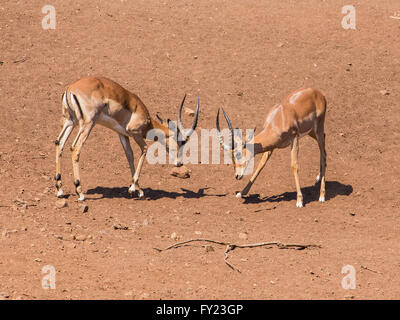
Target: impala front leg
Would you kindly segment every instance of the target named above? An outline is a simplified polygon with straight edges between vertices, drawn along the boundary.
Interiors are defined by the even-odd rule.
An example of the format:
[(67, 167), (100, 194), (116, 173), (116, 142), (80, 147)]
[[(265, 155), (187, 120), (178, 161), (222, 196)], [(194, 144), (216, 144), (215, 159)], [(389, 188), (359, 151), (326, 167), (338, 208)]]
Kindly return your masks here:
[(249, 191), (259, 174), (262, 170), (266, 164), (268, 160), (272, 154), (272, 151), (268, 151), (264, 153), (261, 159), (255, 172), (244, 189), (240, 192), (235, 195), (237, 196), (235, 197), (240, 198), (245, 195), (248, 194)]
[(138, 165), (133, 178), (133, 183), (129, 189), (128, 192), (133, 195), (136, 190), (138, 193), (139, 198), (141, 198), (145, 195), (142, 189), (140, 189), (138, 182), (141, 170), (142, 167), (147, 153), (147, 145), (142, 136), (136, 135), (133, 136), (133, 137), (135, 141), (139, 146), (141, 148), (141, 152), (142, 152), (138, 162)]
[(291, 165), (295, 178), (296, 187), (297, 191), (297, 199), (296, 206), (299, 207), (303, 207), (303, 198), (300, 185), (298, 171), (298, 162), (299, 142), (299, 137), (297, 134), (296, 136), (292, 138), (291, 145)]
[(129, 190), (135, 185), (133, 183), (134, 179), (135, 170), (134, 163), (134, 158), (132, 149), (130, 145), (129, 139), (130, 138), (121, 134), (119, 136), (120, 140), (125, 152), (130, 168), (132, 180), (132, 183)]

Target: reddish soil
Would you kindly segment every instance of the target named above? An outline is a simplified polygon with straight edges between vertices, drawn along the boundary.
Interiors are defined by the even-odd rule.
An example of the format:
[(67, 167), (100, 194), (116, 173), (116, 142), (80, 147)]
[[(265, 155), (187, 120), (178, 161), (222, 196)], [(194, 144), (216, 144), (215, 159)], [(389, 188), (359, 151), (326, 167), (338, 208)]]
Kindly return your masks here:
[[(0, 296), (9, 299), (302, 299), (392, 299), (400, 297), (399, 131), (400, 83), (400, 21), (389, 17), (400, 10), (398, 0), (358, 0), (351, 2), (357, 8), (357, 30), (344, 30), (341, 26), (343, 1), (263, 1), (139, 1), (51, 1), (57, 11), (57, 30), (42, 30), (42, 1), (5, 1), (0, 4), (0, 96), (2, 110), (0, 132)], [(82, 184), (87, 196), (88, 213), (80, 212), (74, 191), (69, 147), (76, 130), (64, 152), (63, 175), (68, 207), (60, 209), (55, 207), (55, 140), (61, 128), (61, 95), (67, 85), (85, 75), (103, 75), (113, 79), (141, 97), (151, 113), (174, 119), (183, 93), (188, 92), (187, 106), (194, 109), (196, 93), (200, 93), (201, 111), (198, 128), (214, 128), (217, 107), (228, 109), (235, 128), (261, 128), (268, 109), (298, 87), (312, 86), (324, 91), (328, 101), (326, 128), (328, 160), (327, 175), (327, 202), (320, 204), (314, 182), (319, 166), (319, 152), (316, 142), (306, 136), (300, 143), (300, 179), (306, 203), (305, 209), (295, 208), (295, 185), (291, 170), (289, 149), (276, 151), (245, 200), (236, 200), (235, 195), (247, 182), (234, 180), (232, 167), (225, 165), (188, 165), (192, 176), (185, 180), (170, 176), (171, 165), (144, 165), (140, 181), (147, 200), (130, 199), (127, 191), (130, 181), (129, 168), (117, 134), (97, 125), (84, 147), (81, 159)], [(225, 246), (213, 245), (215, 251), (207, 252), (201, 243), (159, 253), (153, 247), (165, 248), (176, 241), (200, 237), (241, 244), (268, 241), (291, 243), (318, 244), (321, 248), (298, 250), (271, 248), (237, 249), (231, 252), (229, 261), (240, 269), (241, 273), (231, 270), (223, 261)], [(342, 289), (342, 267), (349, 264), (356, 269), (356, 290)], [(56, 290), (44, 290), (41, 285), (44, 265), (53, 265), (56, 271)], [(238, 236), (247, 232), (248, 240)], [(134, 145), (136, 161), (139, 149)]]

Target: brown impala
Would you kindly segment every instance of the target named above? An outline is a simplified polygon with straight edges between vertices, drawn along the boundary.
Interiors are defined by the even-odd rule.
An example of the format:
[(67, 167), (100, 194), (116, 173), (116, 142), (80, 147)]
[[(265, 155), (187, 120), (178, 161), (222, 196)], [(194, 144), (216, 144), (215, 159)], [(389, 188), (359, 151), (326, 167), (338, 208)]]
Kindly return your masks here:
[(219, 109), (217, 115), (216, 124), (219, 135), (219, 140), (224, 149), (232, 151), (232, 158), (235, 170), (235, 176), (237, 180), (241, 179), (249, 162), (256, 154), (263, 153), (262, 157), (255, 171), (247, 185), (241, 192), (237, 193), (236, 197), (240, 198), (248, 193), (252, 185), (270, 157), (274, 149), (281, 149), (291, 145), (291, 165), (295, 178), (297, 193), (297, 207), (303, 207), (303, 198), (300, 186), (298, 172), (298, 162), (299, 140), (301, 137), (307, 134), (317, 141), (320, 151), (320, 172), (316, 179), (316, 183), (321, 182), (319, 202), (325, 202), (325, 180), (326, 160), (325, 141), (324, 124), (326, 109), (326, 100), (323, 94), (318, 90), (310, 88), (296, 90), (284, 99), (282, 103), (274, 106), (268, 114), (262, 131), (254, 137), (250, 137), (248, 141), (237, 144), (231, 122), (223, 109), (223, 113), (228, 125), (230, 132), (230, 144), (227, 145), (223, 142), (219, 125)]
[[(173, 157), (175, 166), (182, 166), (182, 152), (184, 144), (188, 141), (190, 136), (194, 131), (197, 125), (199, 110), (199, 101), (197, 97), (197, 106), (192, 127), (186, 131), (181, 120), (181, 113), (185, 98), (184, 96), (178, 112), (177, 130), (165, 123), (157, 115), (158, 121), (151, 117), (146, 107), (139, 97), (125, 89), (114, 81), (103, 77), (85, 77), (71, 84), (66, 90), (62, 97), (63, 127), (56, 141), (56, 174), (55, 178), (58, 198), (62, 196), (61, 169), (60, 159), (66, 142), (75, 126), (79, 124), (79, 131), (71, 146), (75, 188), (80, 200), (84, 200), (79, 173), (79, 159), (81, 150), (96, 122), (117, 132), (125, 152), (130, 167), (132, 178), (132, 182), (128, 193), (133, 194), (137, 191), (139, 197), (143, 197), (144, 193), (140, 188), (138, 182), (141, 169), (146, 155), (147, 145), (145, 141), (147, 133), (152, 129), (161, 130), (165, 138), (160, 140)], [(142, 150), (137, 169), (135, 171), (133, 154), (128, 137), (132, 137)]]

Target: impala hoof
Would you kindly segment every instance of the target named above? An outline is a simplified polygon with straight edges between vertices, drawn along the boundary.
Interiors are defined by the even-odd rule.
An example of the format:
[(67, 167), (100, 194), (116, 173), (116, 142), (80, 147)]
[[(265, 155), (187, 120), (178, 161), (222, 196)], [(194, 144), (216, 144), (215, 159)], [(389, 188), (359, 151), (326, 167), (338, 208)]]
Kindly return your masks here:
[(63, 190), (61, 189), (59, 189), (57, 193), (57, 197), (60, 198), (63, 196)]
[(128, 193), (132, 195), (133, 194), (135, 193), (136, 189), (136, 188), (134, 184), (133, 184), (129, 187), (128, 192)]
[(78, 201), (84, 201), (85, 200), (85, 196), (82, 194), (81, 194), (78, 199)]
[(319, 199), (320, 202), (325, 202), (325, 196), (320, 196)]
[(303, 207), (303, 202), (301, 201), (297, 201), (296, 203), (296, 207), (300, 208)]
[(236, 195), (236, 196), (237, 199), (241, 199), (242, 197), (242, 193), (240, 192), (239, 191)]
[(143, 198), (144, 197), (144, 193), (143, 190), (139, 189), (138, 192), (138, 196), (139, 198)]

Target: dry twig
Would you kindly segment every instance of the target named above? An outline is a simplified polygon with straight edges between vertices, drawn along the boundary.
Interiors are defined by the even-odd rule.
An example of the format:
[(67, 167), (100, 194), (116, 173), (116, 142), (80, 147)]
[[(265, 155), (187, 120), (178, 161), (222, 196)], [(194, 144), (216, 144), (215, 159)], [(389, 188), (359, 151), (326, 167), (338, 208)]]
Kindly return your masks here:
[(381, 272), (373, 270), (365, 266), (362, 266), (361, 264), (361, 268), (372, 272), (374, 273), (383, 274)]
[(263, 242), (251, 244), (246, 244), (242, 245), (234, 244), (227, 242), (220, 241), (202, 238), (195, 238), (197, 239), (192, 239), (176, 243), (164, 249), (153, 248), (159, 252), (166, 251), (171, 249), (178, 248), (186, 244), (193, 242), (205, 242), (212, 243), (220, 245), (225, 245), (226, 247), (224, 254), (224, 261), (232, 270), (236, 270), (240, 273), (241, 271), (236, 267), (229, 262), (228, 261), (229, 256), (229, 252), (234, 250), (236, 248), (251, 248), (267, 246), (276, 246), (280, 249), (294, 249), (301, 250), (312, 247), (316, 248), (320, 248), (322, 246), (311, 244), (304, 245), (302, 244), (285, 244), (277, 241), (271, 242)]

